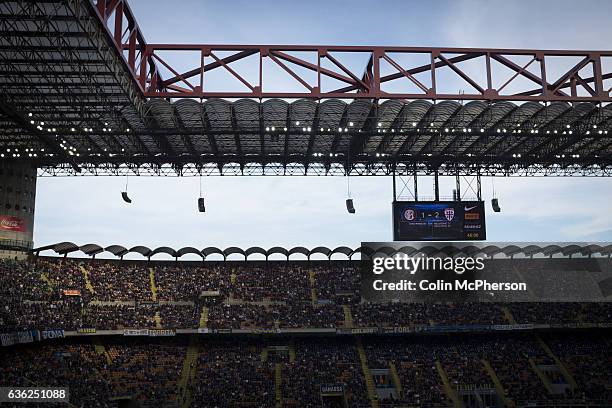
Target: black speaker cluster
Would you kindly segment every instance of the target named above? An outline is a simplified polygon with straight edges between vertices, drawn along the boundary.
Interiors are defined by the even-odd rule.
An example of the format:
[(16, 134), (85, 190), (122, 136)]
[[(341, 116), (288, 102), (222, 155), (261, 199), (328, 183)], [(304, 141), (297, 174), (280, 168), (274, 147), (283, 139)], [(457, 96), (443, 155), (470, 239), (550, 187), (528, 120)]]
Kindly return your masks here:
[(491, 201), (491, 203), (493, 211), (498, 213), (501, 212), (501, 209), (499, 205), (499, 202), (497, 198), (493, 198)]
[(125, 192), (121, 192), (122, 199), (127, 203), (132, 203), (132, 201), (129, 197), (127, 191), (123, 191)]
[(346, 206), (347, 210), (350, 214), (354, 214), (355, 212), (354, 204), (353, 203), (353, 199), (347, 199), (346, 202)]

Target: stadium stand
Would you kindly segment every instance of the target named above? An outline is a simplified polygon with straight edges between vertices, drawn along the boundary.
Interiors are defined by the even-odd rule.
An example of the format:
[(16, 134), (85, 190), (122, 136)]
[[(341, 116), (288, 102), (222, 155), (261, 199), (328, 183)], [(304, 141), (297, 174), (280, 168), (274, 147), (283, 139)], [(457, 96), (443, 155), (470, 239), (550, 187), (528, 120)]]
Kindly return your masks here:
[[(547, 302), (495, 303), (368, 303), (360, 300), (358, 264), (354, 261), (241, 261), (173, 262), (92, 260), (71, 258), (34, 257), (27, 260), (0, 260), (0, 333), (38, 331), (40, 342), (2, 347), (1, 385), (69, 385), (75, 406), (111, 407), (126, 399), (144, 406), (192, 406), (241, 407), (397, 407), (610, 406), (612, 385), (609, 329), (612, 319), (610, 303), (551, 303)], [(541, 264), (538, 258), (492, 260), (503, 269), (510, 262), (525, 273)], [(577, 271), (590, 269), (588, 258), (566, 257), (555, 260), (564, 268)]]

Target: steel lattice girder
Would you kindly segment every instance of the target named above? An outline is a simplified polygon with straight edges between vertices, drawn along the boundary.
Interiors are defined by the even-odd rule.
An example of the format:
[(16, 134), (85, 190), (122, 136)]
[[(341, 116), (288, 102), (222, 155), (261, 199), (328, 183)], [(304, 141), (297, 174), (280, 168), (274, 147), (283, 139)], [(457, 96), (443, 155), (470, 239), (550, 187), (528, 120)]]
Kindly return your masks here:
[[(41, 168), (38, 176), (122, 176), (126, 175), (147, 176), (234, 176), (295, 176), (299, 175), (322, 176), (347, 176), (347, 170), (343, 165), (318, 163), (306, 165), (299, 163), (282, 164), (278, 163), (271, 163), (264, 166), (258, 163), (249, 163), (243, 166), (231, 162), (220, 166), (216, 163), (205, 163), (201, 165), (186, 164), (180, 167), (169, 165), (149, 163), (130, 163), (126, 164), (102, 163), (84, 165), (78, 174), (68, 165)], [(612, 164), (605, 167), (569, 165), (538, 166), (519, 164), (504, 167), (497, 164), (486, 164), (482, 163), (446, 165), (433, 169), (425, 163), (359, 163), (350, 167), (349, 174), (353, 176), (389, 176), (394, 173), (399, 176), (424, 175), (434, 175), (436, 170), (440, 176), (472, 176), (476, 175), (496, 177), (518, 177), (563, 176), (591, 177), (612, 176)]]
[[(147, 97), (188, 98), (276, 98), (407, 99), (448, 100), (575, 101), (612, 102), (611, 90), (612, 66), (601, 62), (612, 58), (612, 51), (581, 51), (457, 48), (330, 46), (260, 45), (211, 45), (149, 44), (144, 49), (145, 60), (158, 62), (157, 67), (138, 77)], [(212, 71), (224, 71), (229, 77), (241, 82), (244, 90), (216, 90), (205, 80)], [(292, 80), (299, 87), (293, 91), (271, 91), (271, 87), (280, 75), (279, 71)], [(439, 74), (445, 70), (453, 76), (444, 81), (455, 80), (467, 89), (463, 92), (445, 91)], [(185, 72), (173, 67), (169, 56), (200, 61), (199, 65)], [(514, 87), (522, 79), (531, 84), (529, 88), (518, 90)], [(247, 79), (247, 71), (260, 73), (255, 79)], [(326, 87), (326, 79), (342, 85)], [(266, 70), (267, 64), (275, 65), (275, 70)], [(407, 91), (401, 88), (409, 85), (413, 90)], [(384, 88), (398, 83), (398, 88)], [(239, 68), (235, 63), (247, 61)], [(162, 79), (161, 72), (166, 72), (166, 79)], [(354, 64), (355, 60), (365, 61), (361, 64)], [(572, 64), (569, 68), (565, 66), (569, 60)]]

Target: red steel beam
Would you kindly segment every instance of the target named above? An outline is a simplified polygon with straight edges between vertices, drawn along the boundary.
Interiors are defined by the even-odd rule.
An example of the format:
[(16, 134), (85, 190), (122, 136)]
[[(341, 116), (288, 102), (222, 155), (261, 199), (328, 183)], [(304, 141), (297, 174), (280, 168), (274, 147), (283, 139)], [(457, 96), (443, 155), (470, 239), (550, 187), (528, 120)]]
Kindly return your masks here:
[[(91, 0), (92, 7), (91, 14), (98, 19), (120, 55), (122, 56), (134, 80), (143, 92), (151, 87), (147, 87), (147, 83), (151, 84), (153, 78), (159, 77), (159, 72), (155, 62), (146, 52), (147, 44), (136, 19), (129, 5), (127, 0)], [(127, 28), (123, 29), (124, 19), (127, 23)], [(137, 64), (137, 52), (140, 52), (139, 60)], [(114, 15), (114, 19), (110, 18)]]
[[(101, 21), (145, 97), (154, 98), (297, 98), (326, 99), (330, 98), (353, 99), (360, 98), (371, 99), (486, 100), (537, 101), (541, 102), (564, 101), (572, 102), (587, 101), (595, 103), (612, 102), (612, 88), (603, 82), (612, 78), (611, 64), (602, 65), (602, 58), (612, 59), (612, 51), (576, 50), (481, 49), (473, 48), (336, 46), (298, 45), (162, 44), (147, 44), (127, 0), (91, 0), (92, 12)], [(242, 82), (248, 89), (244, 91), (210, 91), (203, 74), (220, 68), (227, 75)], [(264, 68), (265, 61), (270, 61), (295, 81), (300, 91), (273, 92), (265, 90), (276, 81)], [(197, 53), (200, 65), (187, 71), (178, 68), (162, 55), (164, 52)], [(475, 92), (443, 92), (438, 72), (446, 67), (457, 80), (474, 88)], [(252, 72), (259, 72), (258, 80), (248, 81), (243, 71), (232, 64), (252, 56)], [(395, 54), (421, 54), (431, 62), (426, 64), (409, 64), (400, 62)], [(580, 58), (571, 69), (558, 70), (552, 57)], [(343, 58), (345, 54), (359, 55), (369, 62), (355, 70)], [(535, 89), (508, 90), (518, 82), (518, 78), (524, 78), (535, 84)], [(400, 92), (392, 90), (392, 85), (403, 82), (417, 87), (414, 92)], [(481, 65), (479, 71), (485, 76), (473, 75), (474, 71), (458, 65), (467, 61)], [(322, 81), (338, 81), (346, 84), (341, 88), (326, 90)], [(501, 73), (492, 66), (492, 60), (511, 71), (511, 75)], [(382, 75), (381, 61), (392, 68), (393, 73)], [(416, 78), (416, 74), (427, 74), (431, 84)], [(533, 61), (540, 65), (538, 73), (528, 70)], [(291, 53), (313, 53), (311, 60)], [(515, 57), (527, 57), (530, 62), (526, 64), (515, 61)], [(304, 70), (316, 74), (316, 81), (303, 74)], [(168, 79), (162, 79), (162, 67)], [(556, 72), (557, 78), (552, 78), (550, 72)], [(223, 57), (218, 53), (231, 53)]]
[[(201, 54), (200, 66), (184, 72), (163, 63), (172, 76), (164, 82), (159, 79), (159, 71), (146, 80), (144, 93), (147, 98), (299, 98), (323, 99), (334, 98), (458, 100), (566, 101), (612, 102), (612, 96), (602, 83), (612, 77), (612, 71), (606, 72), (602, 69), (602, 58), (612, 58), (612, 51), (539, 50), (455, 48), (334, 46), (290, 45), (208, 45), (186, 44), (148, 44), (144, 50), (144, 60), (161, 60), (160, 53), (168, 52)], [(245, 91), (209, 91), (202, 73), (222, 68), (249, 88)], [(265, 72), (263, 65), (266, 60), (271, 61), (289, 75), (302, 90), (281, 92), (266, 91), (266, 86), (276, 80)], [(475, 92), (440, 92), (439, 70), (448, 68), (455, 77), (474, 88)], [(229, 65), (254, 55), (260, 57), (252, 59), (252, 71), (260, 73), (259, 83), (254, 84), (246, 80), (238, 68), (234, 69)], [(418, 54), (428, 57), (431, 62), (425, 65), (400, 63), (395, 54)], [(417, 87), (417, 92), (399, 92), (385, 89), (381, 86), (395, 81), (405, 81)], [(541, 88), (502, 93), (517, 82), (517, 78), (525, 78)], [(577, 64), (559, 74), (553, 57), (579, 58)], [(343, 59), (348, 54), (363, 56), (369, 62), (359, 69), (351, 68)], [(481, 77), (458, 65), (469, 60), (474, 64), (481, 64), (485, 75)], [(326, 78), (346, 83), (346, 87), (325, 91), (322, 83)], [(381, 61), (385, 62), (397, 72), (381, 76)], [(415, 74), (430, 74), (430, 86), (415, 78)], [(317, 80), (308, 79), (297, 67), (317, 74)], [(510, 75), (494, 68), (492, 61), (512, 71)], [(536, 74), (528, 69), (536, 61), (540, 66), (540, 72)], [(200, 76), (198, 86), (192, 85), (187, 80)], [(515, 57), (527, 57), (529, 62), (518, 64)], [(553, 78), (546, 71), (555, 71), (559, 77)], [(312, 52), (312, 61), (301, 55)], [(183, 81), (188, 87), (171, 86)], [(582, 70), (591, 68), (588, 75), (581, 74)], [(230, 53), (230, 56), (219, 57), (218, 53)], [(332, 68), (322, 66), (327, 59)], [(569, 95), (561, 89), (572, 88)]]

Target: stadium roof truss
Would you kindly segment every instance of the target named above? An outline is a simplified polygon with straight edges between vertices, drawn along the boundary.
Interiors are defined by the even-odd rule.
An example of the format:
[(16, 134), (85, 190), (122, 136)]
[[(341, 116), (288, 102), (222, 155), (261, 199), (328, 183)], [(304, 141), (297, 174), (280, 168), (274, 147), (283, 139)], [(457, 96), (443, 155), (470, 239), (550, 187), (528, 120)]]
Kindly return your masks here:
[(148, 44), (126, 0), (84, 0), (44, 1), (12, 0), (0, 4), (0, 160), (29, 160), (44, 175), (306, 175), (387, 175), (391, 174), (492, 175), (612, 175), (612, 51), (579, 51), (356, 46)]

